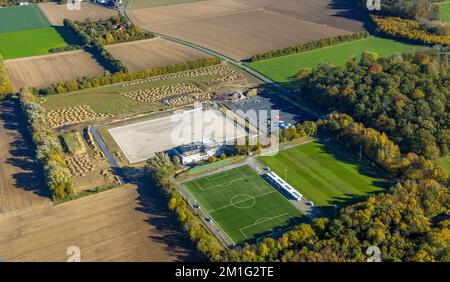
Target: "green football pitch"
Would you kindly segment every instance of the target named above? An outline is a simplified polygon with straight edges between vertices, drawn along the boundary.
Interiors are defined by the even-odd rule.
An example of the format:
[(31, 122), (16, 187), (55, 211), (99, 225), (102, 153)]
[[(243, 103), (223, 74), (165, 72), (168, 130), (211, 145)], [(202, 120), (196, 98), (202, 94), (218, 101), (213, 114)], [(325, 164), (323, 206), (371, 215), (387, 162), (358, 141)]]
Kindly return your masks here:
[(335, 207), (342, 207), (370, 194), (382, 191), (389, 186), (389, 182), (382, 178), (383, 173), (380, 170), (365, 162), (360, 162), (354, 153), (348, 151), (335, 141), (330, 141), (323, 143), (316, 141), (295, 147), (280, 151), (277, 155), (268, 157), (259, 157), (258, 160), (283, 178), (287, 178), (287, 182), (290, 184), (309, 200), (313, 201), (314, 205), (319, 207), (330, 216), (334, 216)]
[(200, 205), (201, 207), (213, 220), (231, 240), (235, 244), (239, 244), (252, 239), (256, 239), (268, 234), (275, 229), (285, 227), (291, 224), (300, 222), (306, 220), (305, 216), (278, 191), (274, 188), (261, 177), (248, 165), (215, 174), (184, 183), (184, 186)]
[(439, 3), (435, 4), (438, 5), (440, 13), (441, 19), (444, 21), (450, 22), (450, 2), (444, 2), (443, 3)]
[(0, 33), (9, 32), (14, 32), (24, 30), (46, 28), (51, 27), (51, 25), (45, 16), (41, 11), (39, 7), (35, 5), (31, 5), (27, 6), (20, 6), (0, 8)]
[(314, 50), (297, 54), (284, 56), (276, 58), (251, 63), (247, 64), (252, 68), (261, 73), (278, 82), (284, 83), (292, 81), (296, 73), (303, 68), (314, 68), (323, 62), (329, 62), (338, 65), (344, 65), (349, 58), (359, 56), (365, 51), (375, 52), (380, 56), (387, 56), (403, 52), (422, 48), (421, 46), (404, 43), (393, 40), (371, 36), (369, 38)]

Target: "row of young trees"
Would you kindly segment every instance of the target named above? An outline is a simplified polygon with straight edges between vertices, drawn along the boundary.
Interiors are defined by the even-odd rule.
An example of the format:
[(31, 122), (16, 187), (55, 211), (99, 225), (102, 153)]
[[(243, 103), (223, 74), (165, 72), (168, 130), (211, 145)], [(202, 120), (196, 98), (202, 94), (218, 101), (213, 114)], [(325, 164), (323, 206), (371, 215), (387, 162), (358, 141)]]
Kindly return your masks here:
[(352, 34), (346, 35), (341, 35), (333, 37), (321, 39), (319, 40), (281, 49), (274, 50), (264, 53), (252, 56), (250, 60), (253, 62), (263, 60), (284, 56), (313, 50), (344, 43), (366, 38), (370, 36), (369, 32), (364, 31), (362, 32), (356, 32)]
[(68, 19), (64, 19), (64, 27), (71, 32), (76, 35), (76, 36), (83, 46), (88, 48), (92, 50), (92, 52), (95, 56), (103, 61), (108, 65), (107, 69), (109, 69), (115, 72), (128, 72), (127, 68), (120, 60), (116, 58), (104, 47), (102, 43), (98, 38), (89, 36), (83, 29), (78, 22), (74, 22)]
[(221, 63), (220, 59), (214, 57), (210, 57), (182, 63), (180, 63), (162, 67), (157, 67), (135, 72), (118, 72), (113, 74), (107, 73), (100, 77), (85, 77), (75, 80), (55, 84), (49, 87), (39, 88), (41, 89), (31, 88), (32, 94), (47, 95), (66, 93), (79, 90), (92, 88), (117, 83), (142, 79), (175, 73), (185, 71), (202, 68), (219, 64)]
[(5, 96), (14, 92), (11, 81), (10, 81), (6, 68), (4, 64), (3, 58), (0, 53), (0, 99), (1, 99)]
[(47, 185), (52, 195), (54, 201), (59, 201), (68, 198), (74, 194), (73, 187), (72, 178), (64, 159), (61, 146), (53, 132), (48, 126), (46, 120), (46, 110), (36, 102), (36, 97), (30, 93), (25, 88), (20, 95), (20, 104), (27, 121), (28, 125), (27, 127), (31, 135), (36, 147), (36, 157), (42, 166)]
[[(367, 261), (366, 250), (372, 245), (380, 247), (383, 261), (450, 261), (450, 255), (450, 219), (443, 220), (438, 216), (448, 213), (450, 205), (450, 194), (445, 182), (440, 182), (441, 178), (424, 173), (420, 176), (404, 174), (400, 171), (400, 181), (388, 192), (370, 196), (367, 200), (344, 208), (336, 219), (320, 218), (314, 219), (311, 224), (302, 224), (278, 238), (267, 238), (258, 244), (245, 246), (224, 253), (222, 260), (251, 262), (256, 261)], [(399, 155), (398, 148), (383, 134), (353, 121), (349, 115), (333, 113), (319, 123), (319, 130), (327, 130), (341, 140), (355, 146), (364, 146), (364, 155), (373, 161), (383, 165), (387, 161), (382, 158), (382, 151), (393, 151)], [(417, 171), (428, 167), (416, 167)]]
[(378, 58), (376, 54), (365, 52), (360, 59), (351, 59), (344, 67), (337, 67), (324, 63), (317, 67), (314, 71), (302, 70), (295, 83), (297, 88), (297, 95), (330, 112), (337, 111), (347, 113), (357, 120), (375, 129), (386, 133), (405, 152), (411, 151), (431, 159), (436, 159), (449, 154), (450, 144), (450, 124), (449, 120), (450, 94), (450, 68), (447, 55), (420, 53), (411, 53), (384, 58)]
[(86, 34), (92, 38), (95, 38), (104, 45), (121, 42), (146, 39), (155, 37), (152, 33), (143, 30), (131, 23), (124, 17), (120, 15), (116, 15), (107, 20), (92, 22), (81, 23), (80, 26)]

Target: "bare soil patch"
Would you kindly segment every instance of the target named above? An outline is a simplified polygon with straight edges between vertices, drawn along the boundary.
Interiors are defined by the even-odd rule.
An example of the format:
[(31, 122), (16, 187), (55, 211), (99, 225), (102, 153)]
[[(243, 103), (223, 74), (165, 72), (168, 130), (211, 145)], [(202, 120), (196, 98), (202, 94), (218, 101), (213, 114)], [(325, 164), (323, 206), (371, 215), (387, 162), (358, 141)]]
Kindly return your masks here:
[(39, 166), (34, 158), (34, 153), (31, 141), (28, 137), (25, 125), (16, 101), (9, 99), (0, 101), (0, 214), (7, 212), (17, 211), (29, 208), (41, 207), (50, 205), (50, 200), (48, 191), (42, 179)]
[(288, 16), (335, 28), (346, 30), (351, 32), (362, 31), (364, 30), (364, 16), (362, 13), (360, 8), (355, 5), (354, 1), (336, 0), (279, 0), (275, 1), (271, 0), (237, 0), (243, 3), (256, 7), (263, 8), (270, 11), (279, 13)]
[(191, 3), (187, 3), (169, 6), (154, 7), (150, 8), (134, 10), (128, 12), (129, 16), (133, 19), (134, 23), (138, 25), (151, 25), (153, 26), (161, 24), (178, 23), (184, 22), (197, 19), (208, 18), (246, 12), (246, 11), (257, 10), (258, 8), (233, 0), (207, 0), (205, 1), (200, 1)]
[(92, 55), (82, 50), (73, 51), (48, 55), (9, 60), (4, 61), (15, 90), (18, 90), (24, 87), (45, 87), (55, 83), (68, 81), (87, 76), (101, 76), (105, 70), (95, 60)]
[(63, 26), (63, 20), (67, 18), (73, 21), (77, 21), (84, 22), (88, 20), (93, 21), (97, 21), (107, 19), (112, 16), (117, 15), (117, 11), (89, 3), (85, 2), (81, 2), (81, 10), (69, 10), (65, 4), (60, 5), (56, 3), (43, 3), (39, 4), (40, 8), (53, 26)]
[(136, 185), (128, 185), (76, 200), (18, 216), (13, 215), (0, 217), (0, 252), (4, 261), (65, 261), (70, 257), (66, 253), (68, 247), (75, 246), (81, 248), (81, 261), (193, 261), (201, 259), (197, 254), (192, 244), (182, 230), (175, 216), (169, 212), (160, 194), (149, 185), (144, 183)]
[(174, 43), (160, 38), (155, 38), (151, 39), (117, 44), (105, 46), (116, 58), (121, 60), (127, 67), (131, 71), (138, 71), (150, 68), (169, 65), (189, 61), (191, 61), (207, 57), (207, 55), (201, 52), (183, 45)]

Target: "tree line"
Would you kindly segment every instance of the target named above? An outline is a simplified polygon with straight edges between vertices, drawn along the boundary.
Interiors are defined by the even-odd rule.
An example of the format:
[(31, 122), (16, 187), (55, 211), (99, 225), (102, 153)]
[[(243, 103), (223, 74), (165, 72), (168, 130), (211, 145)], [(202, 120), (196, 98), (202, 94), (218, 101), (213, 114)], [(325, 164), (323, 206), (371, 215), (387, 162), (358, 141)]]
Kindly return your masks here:
[(112, 70), (112, 72), (128, 72), (127, 68), (120, 60), (116, 58), (104, 47), (102, 43), (98, 38), (89, 36), (83, 29), (78, 22), (74, 22), (68, 19), (64, 19), (64, 27), (75, 35), (80, 42), (85, 47), (93, 53), (95, 57), (100, 59), (107, 65), (106, 69)]
[(362, 32), (356, 32), (352, 34), (345, 35), (341, 35), (333, 37), (326, 38), (302, 44), (281, 49), (274, 50), (264, 53), (255, 55), (250, 58), (250, 62), (254, 62), (283, 56), (300, 53), (313, 50), (344, 43), (366, 38), (367, 38), (371, 35), (368, 32), (364, 31)]
[(28, 129), (35, 145), (35, 154), (37, 159), (42, 166), (46, 183), (52, 195), (53, 201), (60, 201), (74, 195), (72, 178), (65, 162), (62, 150), (61, 145), (55, 136), (53, 132), (48, 126), (46, 120), (46, 110), (36, 101), (36, 97), (25, 89), (19, 94), (19, 98), (22, 110), (26, 118)]
[(7, 70), (4, 64), (3, 58), (0, 53), (0, 99), (4, 98), (5, 96), (14, 92), (12, 85), (12, 84), (8, 75)]
[(427, 45), (450, 45), (450, 26), (447, 24), (424, 22), (420, 23), (414, 20), (403, 19), (398, 17), (386, 17), (372, 16), (372, 19), (381, 31), (390, 36), (397, 38), (403, 38)]
[(84, 77), (76, 80), (58, 83), (51, 85), (51, 86), (38, 89), (36, 88), (30, 88), (33, 94), (45, 95), (49, 95), (67, 93), (79, 90), (92, 88), (123, 82), (136, 80), (176, 73), (178, 72), (191, 70), (216, 65), (221, 63), (220, 59), (214, 57), (210, 57), (182, 63), (179, 63), (162, 67), (157, 67), (135, 72), (118, 72), (113, 74), (109, 73), (105, 73), (103, 76), (97, 77)]
[(302, 70), (295, 83), (297, 97), (305, 99), (329, 112), (336, 111), (347, 113), (358, 121), (385, 133), (405, 152), (411, 151), (431, 159), (438, 159), (449, 154), (450, 142), (450, 124), (449, 120), (450, 94), (450, 68), (447, 55), (421, 53), (419, 52), (393, 56), (386, 58), (380, 58), (375, 54), (366, 52), (362, 54), (360, 59), (351, 59), (345, 66), (339, 67), (324, 63), (320, 65), (314, 70)]
[[(414, 20), (418, 21), (422, 19), (437, 20), (440, 18), (439, 8), (433, 3), (443, 2), (445, 0), (381, 0), (381, 10), (374, 10), (373, 13), (379, 14), (385, 16), (391, 16)], [(367, 10), (366, 5), (367, 0), (357, 0), (357, 2), (362, 8)]]

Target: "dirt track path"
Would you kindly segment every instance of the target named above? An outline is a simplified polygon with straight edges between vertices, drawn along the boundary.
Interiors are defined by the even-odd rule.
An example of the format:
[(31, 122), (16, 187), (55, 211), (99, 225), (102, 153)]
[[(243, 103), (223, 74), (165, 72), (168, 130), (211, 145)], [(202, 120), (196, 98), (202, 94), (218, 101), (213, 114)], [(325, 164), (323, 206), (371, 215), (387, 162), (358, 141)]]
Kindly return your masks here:
[(48, 192), (43, 182), (39, 171), (39, 167), (33, 157), (34, 153), (30, 145), (24, 124), (16, 101), (8, 99), (0, 102), (0, 213), (13, 212), (31, 208), (35, 208), (50, 205)]
[(195, 261), (201, 259), (194, 249), (194, 247), (180, 227), (173, 214), (168, 211), (158, 192), (149, 187), (134, 185), (128, 185), (59, 205), (19, 215), (0, 216), (0, 256), (5, 261), (65, 261), (70, 257), (66, 253), (68, 247), (75, 246), (81, 248), (81, 261)]

